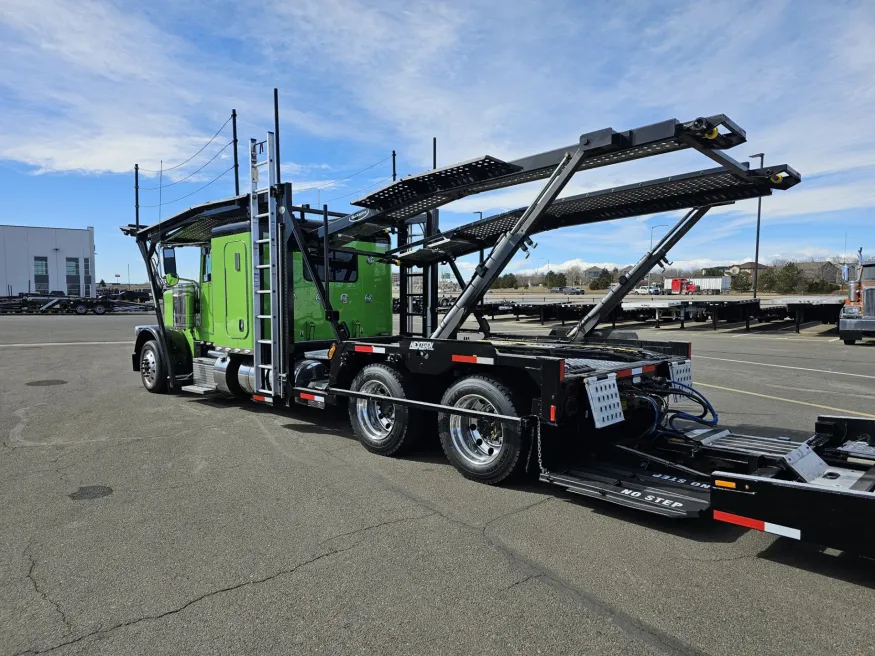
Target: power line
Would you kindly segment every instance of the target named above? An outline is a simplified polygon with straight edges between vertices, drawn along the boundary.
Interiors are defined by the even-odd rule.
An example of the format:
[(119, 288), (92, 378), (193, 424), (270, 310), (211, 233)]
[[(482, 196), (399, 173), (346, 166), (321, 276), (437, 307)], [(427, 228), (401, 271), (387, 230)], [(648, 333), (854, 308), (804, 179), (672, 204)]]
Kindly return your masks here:
[(343, 181), (347, 180), (371, 169), (391, 159), (391, 155), (361, 170), (339, 179), (330, 181), (324, 184), (307, 187), (296, 190), (296, 193), (329, 187)]
[[(164, 172), (176, 169), (186, 164), (196, 157), (208, 146), (212, 143), (221, 132), (227, 124), (232, 120), (230, 116), (225, 122), (207, 143), (192, 156), (183, 162), (172, 167), (164, 168)], [(153, 173), (157, 173), (160, 171), (146, 169), (141, 167), (140, 170)]]
[(362, 192), (366, 190), (371, 189), (391, 180), (391, 176), (390, 176), (367, 186), (353, 191), (347, 194), (339, 196), (329, 199), (325, 201), (326, 204), (336, 200), (342, 199)]
[(233, 165), (227, 169), (209, 182), (198, 189), (190, 193), (176, 199), (158, 204), (148, 205), (141, 205), (140, 208), (151, 208), (160, 207), (163, 205), (167, 205), (175, 203), (191, 196), (205, 189), (221, 178), (229, 172), (235, 167)]
[(202, 166), (185, 177), (167, 185), (161, 185), (154, 187), (139, 187), (140, 191), (147, 190), (145, 191), (157, 190), (163, 188), (165, 189), (185, 181), (198, 173), (211, 163), (223, 152), (234, 142), (230, 141), (208, 161)]

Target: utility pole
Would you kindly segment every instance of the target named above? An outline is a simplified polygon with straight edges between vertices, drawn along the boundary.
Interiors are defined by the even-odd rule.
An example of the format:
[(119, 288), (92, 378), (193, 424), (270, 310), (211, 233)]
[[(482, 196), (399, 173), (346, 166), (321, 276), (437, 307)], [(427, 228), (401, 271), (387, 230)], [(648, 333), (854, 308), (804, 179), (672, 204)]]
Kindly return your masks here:
[[(755, 252), (753, 280), (753, 298), (757, 299), (757, 288), (759, 261), (760, 228), (761, 226), (761, 211), (762, 199), (761, 195), (758, 199)], [(764, 167), (764, 153), (759, 153), (750, 156), (751, 159), (760, 158), (760, 168)]]

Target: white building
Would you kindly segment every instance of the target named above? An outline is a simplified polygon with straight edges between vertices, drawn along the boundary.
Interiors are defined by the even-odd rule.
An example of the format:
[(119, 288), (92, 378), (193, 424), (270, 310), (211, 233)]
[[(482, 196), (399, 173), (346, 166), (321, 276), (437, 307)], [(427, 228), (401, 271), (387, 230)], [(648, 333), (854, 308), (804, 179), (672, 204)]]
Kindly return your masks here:
[(94, 228), (79, 229), (0, 225), (0, 295), (16, 295), (20, 293), (39, 293), (62, 292), (69, 296), (83, 296), (92, 297), (96, 295), (96, 286), (94, 282)]

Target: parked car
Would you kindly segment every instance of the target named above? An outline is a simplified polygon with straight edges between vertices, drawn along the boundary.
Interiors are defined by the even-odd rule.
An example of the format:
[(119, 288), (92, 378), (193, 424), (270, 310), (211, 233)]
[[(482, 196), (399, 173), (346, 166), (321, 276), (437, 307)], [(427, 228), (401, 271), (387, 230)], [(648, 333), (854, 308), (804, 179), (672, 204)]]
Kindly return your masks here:
[(650, 291), (648, 287), (646, 286), (640, 286), (634, 290), (634, 293), (638, 295), (649, 295)]

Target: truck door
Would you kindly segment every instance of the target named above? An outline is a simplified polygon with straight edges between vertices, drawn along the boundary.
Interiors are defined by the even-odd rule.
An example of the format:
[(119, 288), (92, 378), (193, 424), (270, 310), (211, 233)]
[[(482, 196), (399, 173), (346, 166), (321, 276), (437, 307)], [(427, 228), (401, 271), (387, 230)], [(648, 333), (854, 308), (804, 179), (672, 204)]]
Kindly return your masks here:
[(249, 300), (249, 289), (250, 285), (249, 274), (248, 249), (246, 243), (242, 241), (231, 241), (224, 245), (223, 253), (225, 284), (225, 323), (228, 336), (232, 339), (246, 339), (249, 334), (249, 321), (250, 317)]

